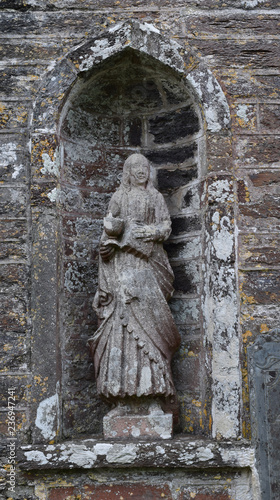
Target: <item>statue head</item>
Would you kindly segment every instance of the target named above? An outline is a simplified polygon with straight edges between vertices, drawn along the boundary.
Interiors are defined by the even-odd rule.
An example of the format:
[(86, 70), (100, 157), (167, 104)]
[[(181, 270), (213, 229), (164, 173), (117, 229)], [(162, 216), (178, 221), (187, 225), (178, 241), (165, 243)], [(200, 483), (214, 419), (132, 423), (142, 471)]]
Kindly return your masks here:
[(122, 185), (125, 189), (129, 189), (133, 185), (143, 185), (148, 186), (150, 179), (150, 166), (148, 161), (146, 157), (139, 153), (134, 153), (127, 158), (124, 164), (123, 170)]

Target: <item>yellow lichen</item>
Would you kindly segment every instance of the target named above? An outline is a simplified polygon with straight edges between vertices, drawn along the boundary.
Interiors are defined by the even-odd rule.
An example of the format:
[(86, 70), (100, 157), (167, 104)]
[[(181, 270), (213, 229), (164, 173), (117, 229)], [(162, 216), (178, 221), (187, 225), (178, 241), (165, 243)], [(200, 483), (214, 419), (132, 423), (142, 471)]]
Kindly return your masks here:
[(265, 324), (261, 324), (260, 328), (260, 332), (263, 333), (268, 332), (269, 330), (268, 326)]
[(252, 332), (248, 330), (244, 333), (243, 334), (243, 342), (246, 343), (247, 343), (249, 337), (252, 337)]

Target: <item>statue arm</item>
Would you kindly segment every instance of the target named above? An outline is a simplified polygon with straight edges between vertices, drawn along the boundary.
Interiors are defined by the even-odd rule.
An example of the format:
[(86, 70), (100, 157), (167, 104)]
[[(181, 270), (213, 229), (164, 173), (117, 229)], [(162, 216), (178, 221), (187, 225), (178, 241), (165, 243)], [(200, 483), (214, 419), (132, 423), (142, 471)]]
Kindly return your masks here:
[(135, 234), (135, 238), (141, 238), (145, 241), (163, 242), (168, 238), (171, 232), (171, 221), (167, 206), (163, 197), (161, 193), (157, 192), (156, 199), (156, 204), (155, 223), (148, 225), (143, 225), (136, 229)]
[(135, 227), (134, 234), (135, 238), (139, 239), (140, 238), (146, 241), (162, 242), (167, 239), (171, 231), (171, 226), (169, 220), (165, 220), (160, 223), (156, 224), (145, 225), (137, 224), (136, 229)]

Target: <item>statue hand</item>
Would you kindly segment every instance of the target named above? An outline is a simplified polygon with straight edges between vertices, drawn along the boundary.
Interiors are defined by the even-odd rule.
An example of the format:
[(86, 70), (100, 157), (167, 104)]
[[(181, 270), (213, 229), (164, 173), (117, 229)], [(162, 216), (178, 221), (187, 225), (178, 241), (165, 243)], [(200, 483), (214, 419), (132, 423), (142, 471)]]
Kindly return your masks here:
[(144, 225), (140, 225), (135, 227), (134, 234), (135, 238), (139, 239), (143, 239), (143, 241), (147, 242), (152, 241), (156, 241), (158, 238), (157, 232), (155, 226)]
[(102, 260), (106, 261), (110, 260), (113, 255), (115, 251), (114, 247), (109, 244), (107, 244), (101, 243), (100, 248), (100, 253)]

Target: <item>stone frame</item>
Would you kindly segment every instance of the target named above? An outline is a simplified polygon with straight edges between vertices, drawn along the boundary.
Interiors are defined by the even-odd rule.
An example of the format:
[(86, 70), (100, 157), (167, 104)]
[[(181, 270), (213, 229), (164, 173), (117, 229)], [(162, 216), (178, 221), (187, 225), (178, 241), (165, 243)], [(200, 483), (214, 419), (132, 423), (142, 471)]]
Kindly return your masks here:
[[(59, 309), (60, 275), (58, 246), (59, 222), (57, 218), (56, 201), (59, 195), (57, 183), (60, 159), (57, 138), (62, 103), (66, 102), (68, 94), (80, 72), (87, 71), (101, 62), (128, 47), (149, 55), (184, 76), (186, 83), (192, 88), (203, 113), (207, 152), (201, 151), (205, 161), (205, 173), (203, 194), (205, 216), (204, 308), (203, 324), (206, 355), (205, 361), (211, 384), (211, 414), (209, 420), (212, 437), (236, 439), (240, 434), (241, 384), (239, 350), (237, 283), (235, 261), (235, 203), (236, 181), (227, 165), (230, 154), (230, 121), (229, 108), (224, 94), (219, 84), (207, 67), (193, 51), (183, 49), (177, 42), (164, 38), (156, 28), (149, 24), (141, 24), (138, 20), (113, 26), (97, 37), (81, 44), (56, 63), (45, 75), (38, 98), (34, 107), (31, 138), (32, 162), (32, 214), (33, 236), (32, 308), (35, 312), (33, 318), (33, 351), (34, 380), (31, 397), (40, 405), (32, 408), (32, 419), (36, 424), (33, 435), (33, 442), (49, 441), (60, 437), (60, 423), (61, 401), (60, 397), (61, 369), (59, 329)], [(37, 162), (39, 155), (43, 162), (43, 168), (39, 171)], [(44, 380), (44, 392), (41, 385), (37, 380)], [(41, 294), (43, 286), (48, 292)], [(46, 358), (48, 375), (46, 380)]]

